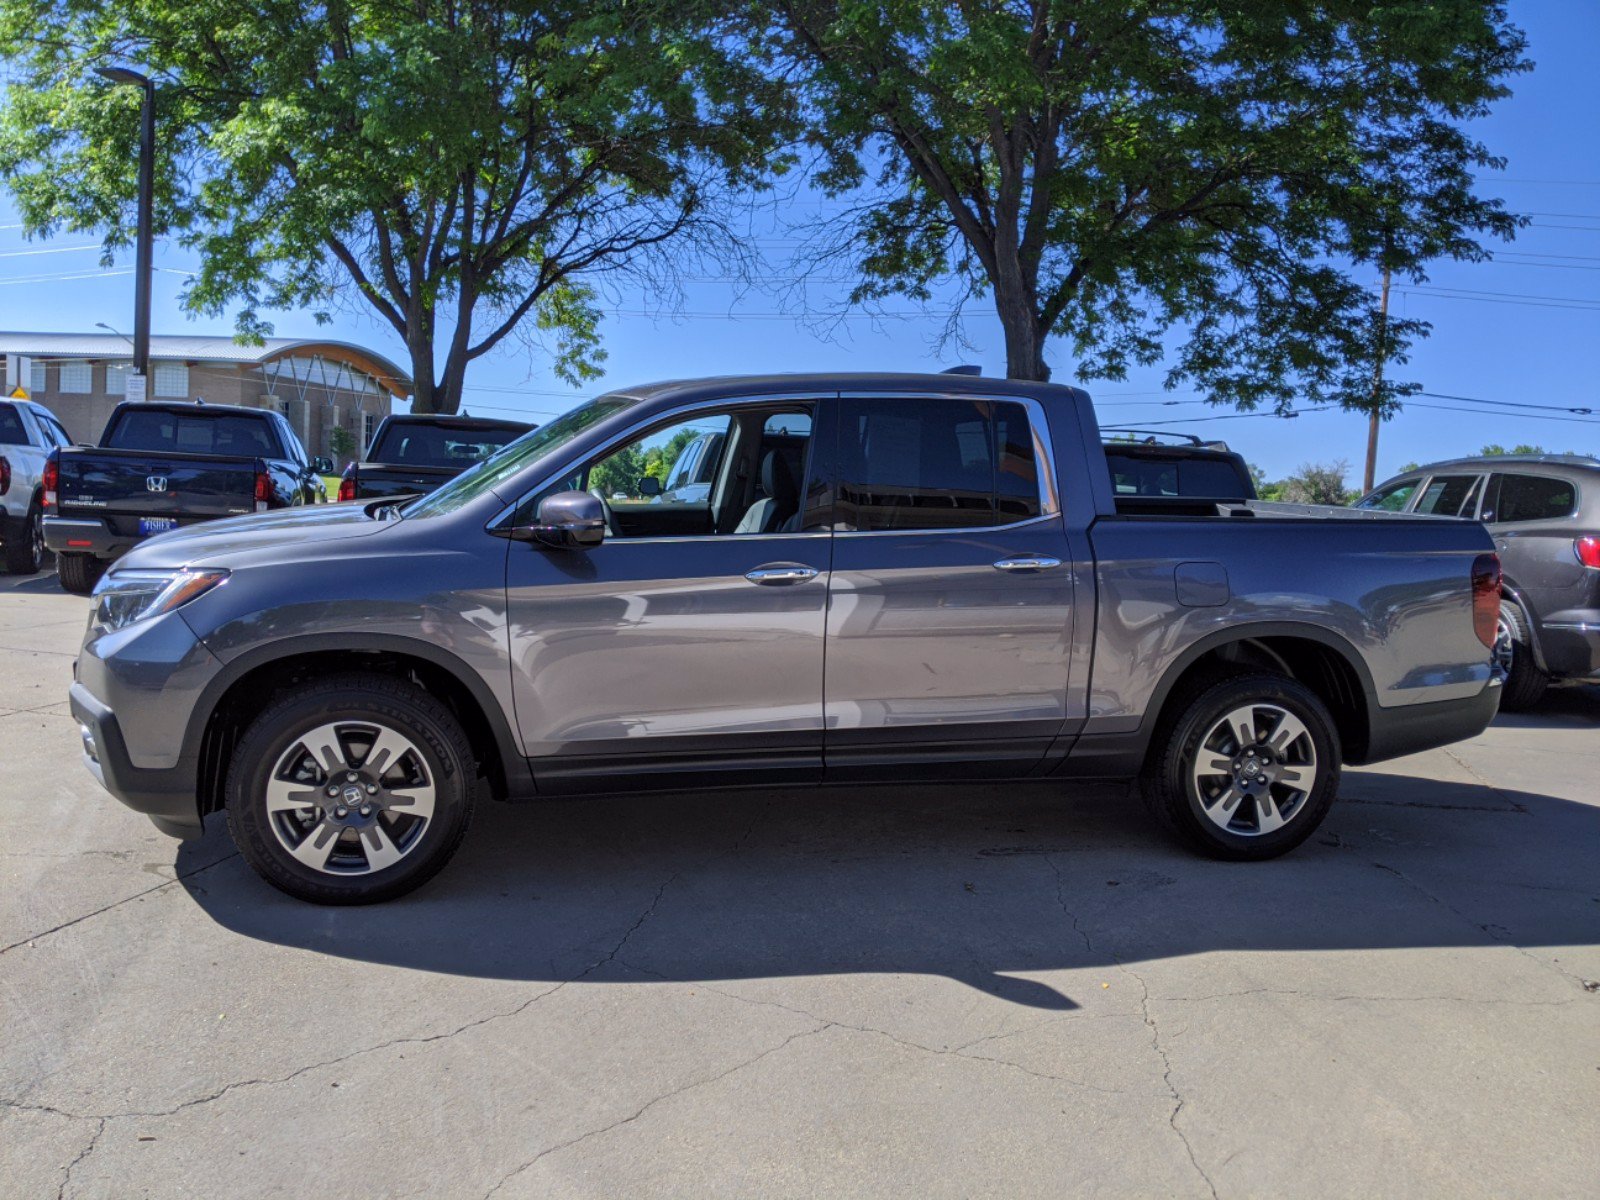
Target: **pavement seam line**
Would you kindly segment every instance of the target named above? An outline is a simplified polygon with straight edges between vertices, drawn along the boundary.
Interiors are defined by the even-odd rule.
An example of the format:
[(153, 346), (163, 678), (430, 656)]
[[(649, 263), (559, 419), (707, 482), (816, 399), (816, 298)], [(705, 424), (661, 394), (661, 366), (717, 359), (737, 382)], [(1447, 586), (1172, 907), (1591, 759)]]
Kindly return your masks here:
[(171, 879), (118, 900), (90, 912), (68, 920), (41, 932), (29, 935), (0, 949), (0, 956), (25, 945), (30, 945), (49, 936), (154, 893), (170, 888), (239, 856), (238, 851), (234, 851), (219, 859), (176, 876)]
[[(1173, 1102), (1167, 1123), (1180, 1141), (1193, 1168), (1207, 1187), (1212, 1200), (1219, 1200), (1216, 1185), (1199, 1161), (1195, 1148), (1177, 1121), (1187, 1102), (1172, 1080), (1172, 1065), (1169, 1054), (1162, 1042), (1159, 1026), (1150, 1009), (1151, 996), (1148, 985), (1142, 975), (1130, 968), (1120, 955), (1110, 951), (1109, 956), (1119, 969), (1139, 984), (1141, 991), (1140, 1012), (1151, 1035), (1151, 1046), (1161, 1061), (1163, 1082)], [(1055, 890), (1058, 907), (1071, 921), (1073, 930), (1078, 934), (1091, 956), (1097, 953), (1089, 934), (1083, 927), (1077, 914), (1066, 905), (1063, 879), (1060, 868), (1051, 855), (1044, 858), (1055, 878)]]
[(544, 1149), (506, 1174), (485, 1193), (483, 1200), (488, 1200), (514, 1178), (528, 1170), (543, 1158), (609, 1132), (636, 1121), (657, 1105), (692, 1090), (713, 1084), (749, 1067), (782, 1050), (797, 1040), (820, 1033), (831, 1027), (831, 1023), (824, 1024), (788, 1035), (780, 1042), (711, 1076), (691, 1081), (652, 1098), (631, 1113), (608, 1124), (585, 1132)]
[(34, 1105), (18, 1101), (0, 1100), (0, 1104), (21, 1111), (45, 1112), (77, 1120), (165, 1119), (189, 1108), (210, 1103), (235, 1090), (257, 1086), (274, 1086), (291, 1081), (301, 1075), (399, 1045), (419, 1045), (448, 1040), (468, 1030), (517, 1015), (572, 983), (580, 981), (615, 959), (629, 939), (655, 911), (667, 887), (678, 876), (674, 875), (658, 888), (649, 906), (629, 927), (609, 952), (569, 979), (562, 980), (506, 1011), (488, 1014), (443, 1033), (396, 1038), (352, 1051), (334, 1058), (304, 1065), (283, 1076), (233, 1081), (211, 1093), (189, 1099), (169, 1109), (96, 1114), (73, 1113), (49, 1105)]

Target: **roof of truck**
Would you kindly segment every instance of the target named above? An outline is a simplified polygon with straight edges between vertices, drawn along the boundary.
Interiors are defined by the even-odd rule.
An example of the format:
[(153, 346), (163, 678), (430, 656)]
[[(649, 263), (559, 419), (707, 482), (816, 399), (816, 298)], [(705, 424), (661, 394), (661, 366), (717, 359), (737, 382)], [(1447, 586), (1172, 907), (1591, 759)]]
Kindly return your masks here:
[(1044, 400), (1088, 400), (1086, 392), (1067, 385), (947, 373), (851, 372), (808, 373), (798, 372), (751, 375), (712, 376), (661, 381), (617, 389), (612, 393), (641, 400), (698, 395), (709, 397), (758, 391), (794, 397), (842, 391), (923, 392), (962, 395), (1025, 396)]

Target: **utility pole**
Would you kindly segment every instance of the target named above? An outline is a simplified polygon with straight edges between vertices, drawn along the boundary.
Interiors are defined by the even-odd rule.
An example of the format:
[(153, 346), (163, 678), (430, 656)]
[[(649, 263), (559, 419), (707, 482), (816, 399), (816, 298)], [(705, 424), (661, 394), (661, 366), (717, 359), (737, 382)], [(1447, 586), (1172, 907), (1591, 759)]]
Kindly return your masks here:
[(147, 76), (126, 68), (97, 68), (97, 73), (113, 83), (140, 87), (142, 91), (141, 126), (138, 172), (138, 221), (136, 245), (134, 334), (133, 339), (133, 374), (138, 377), (141, 389), (146, 387), (149, 374), (149, 354), (153, 227), (154, 84)]
[(1372, 398), (1364, 476), (1363, 493), (1370, 492), (1374, 486), (1378, 438), (1379, 434), (1382, 385), (1387, 345), (1387, 319), (1390, 290), (1390, 269), (1385, 267), (1382, 277)]

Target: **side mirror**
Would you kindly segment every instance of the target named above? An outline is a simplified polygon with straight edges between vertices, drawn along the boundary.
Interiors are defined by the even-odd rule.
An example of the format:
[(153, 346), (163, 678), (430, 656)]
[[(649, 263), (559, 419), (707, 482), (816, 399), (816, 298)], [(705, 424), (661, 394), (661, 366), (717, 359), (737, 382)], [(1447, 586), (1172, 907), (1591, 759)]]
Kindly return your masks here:
[(311, 460), (310, 464), (312, 468), (316, 473), (325, 475), (334, 473), (333, 464), (331, 459), (325, 456), (314, 456)]
[(647, 475), (640, 478), (637, 483), (637, 490), (640, 495), (647, 498), (659, 496), (663, 491), (661, 481), (654, 476)]
[(603, 502), (591, 493), (580, 491), (568, 491), (554, 494), (544, 499), (538, 507), (535, 524), (522, 531), (524, 539), (552, 549), (586, 549), (602, 544), (606, 531), (606, 520)]

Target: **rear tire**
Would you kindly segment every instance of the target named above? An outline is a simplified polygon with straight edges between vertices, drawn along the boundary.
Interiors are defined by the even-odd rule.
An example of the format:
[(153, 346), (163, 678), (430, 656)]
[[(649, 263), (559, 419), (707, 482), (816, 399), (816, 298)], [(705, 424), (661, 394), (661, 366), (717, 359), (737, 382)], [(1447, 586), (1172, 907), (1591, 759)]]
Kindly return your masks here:
[(1284, 854), (1308, 838), (1322, 822), (1337, 795), (1343, 751), (1327, 706), (1308, 688), (1287, 676), (1258, 672), (1204, 680), (1171, 699), (1156, 736), (1141, 784), (1147, 803), (1166, 829), (1191, 848), (1212, 857), (1235, 861), (1265, 860)]
[(229, 832), (244, 858), (265, 881), (295, 898), (325, 905), (356, 905), (388, 900), (416, 889), (442, 869), (460, 845), (470, 820), (477, 784), (477, 765), (465, 734), (451, 710), (415, 686), (381, 674), (344, 674), (299, 687), (268, 707), (245, 731), (232, 758), (225, 792)]
[(105, 562), (90, 555), (73, 553), (62, 553), (57, 555), (59, 580), (63, 589), (72, 594), (84, 596), (90, 595), (108, 567)]
[(16, 538), (8, 540), (4, 546), (6, 573), (20, 575), (35, 575), (42, 566), (44, 551), (42, 528), (42, 512), (36, 499), (30, 506)]
[(1550, 682), (1550, 676), (1538, 667), (1533, 654), (1529, 620), (1520, 606), (1512, 601), (1502, 601), (1497, 636), (1497, 650), (1507, 671), (1507, 677), (1502, 691), (1501, 708), (1508, 711), (1524, 711), (1538, 704)]

